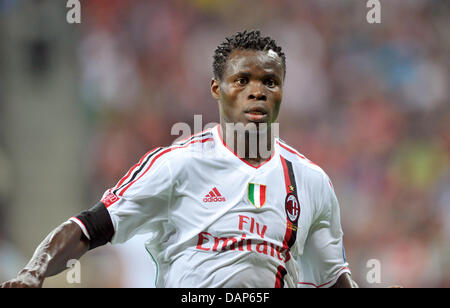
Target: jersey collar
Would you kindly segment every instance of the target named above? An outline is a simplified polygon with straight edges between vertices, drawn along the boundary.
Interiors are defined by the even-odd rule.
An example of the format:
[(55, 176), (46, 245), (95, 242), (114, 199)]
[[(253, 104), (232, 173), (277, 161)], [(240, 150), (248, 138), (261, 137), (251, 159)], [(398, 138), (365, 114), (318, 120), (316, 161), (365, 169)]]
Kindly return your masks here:
[(233, 161), (234, 159), (238, 164), (247, 168), (250, 170), (257, 170), (263, 167), (264, 166), (270, 165), (271, 162), (274, 161), (273, 157), (276, 156), (277, 152), (277, 148), (276, 139), (273, 145), (273, 149), (272, 154), (268, 159), (256, 166), (255, 166), (240, 158), (232, 149), (228, 147), (222, 137), (221, 128), (220, 124), (216, 125), (212, 130), (214, 136), (218, 141), (218, 147), (224, 152), (228, 155), (233, 157)]

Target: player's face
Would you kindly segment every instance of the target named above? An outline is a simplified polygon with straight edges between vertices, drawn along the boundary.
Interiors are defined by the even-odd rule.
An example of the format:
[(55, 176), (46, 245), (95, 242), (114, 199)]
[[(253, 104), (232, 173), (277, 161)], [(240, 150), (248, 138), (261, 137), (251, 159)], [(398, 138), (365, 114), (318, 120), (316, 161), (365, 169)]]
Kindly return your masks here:
[(211, 83), (211, 91), (214, 98), (219, 101), (221, 121), (227, 123), (243, 123), (244, 125), (251, 122), (256, 123), (272, 123), (277, 119), (282, 98), (283, 77), (284, 72), (282, 64), (282, 60), (275, 52), (271, 51), (234, 50), (230, 55), (225, 67), (222, 80), (213, 79)]

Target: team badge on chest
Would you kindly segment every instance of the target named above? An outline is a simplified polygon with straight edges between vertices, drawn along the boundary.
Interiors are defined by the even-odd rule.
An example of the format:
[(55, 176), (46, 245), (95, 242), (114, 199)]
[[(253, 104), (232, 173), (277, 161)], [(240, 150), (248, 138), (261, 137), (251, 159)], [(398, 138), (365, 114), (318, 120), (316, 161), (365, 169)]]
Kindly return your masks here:
[(266, 185), (252, 183), (248, 183), (248, 198), (251, 203), (257, 208), (260, 208), (265, 204), (266, 200), (267, 189)]
[(290, 193), (286, 196), (285, 203), (285, 208), (287, 216), (289, 220), (292, 224), (296, 224), (299, 218), (300, 214), (300, 204), (296, 195), (292, 193)]

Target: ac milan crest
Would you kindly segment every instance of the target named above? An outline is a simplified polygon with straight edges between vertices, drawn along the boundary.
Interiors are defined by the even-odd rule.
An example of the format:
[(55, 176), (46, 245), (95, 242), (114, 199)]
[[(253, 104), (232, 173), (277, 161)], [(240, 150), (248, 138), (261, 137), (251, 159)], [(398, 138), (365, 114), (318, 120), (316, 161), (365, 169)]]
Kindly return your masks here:
[(285, 208), (287, 216), (290, 222), (294, 224), (298, 221), (300, 214), (300, 204), (298, 200), (296, 195), (292, 193), (290, 193), (286, 196), (285, 203)]

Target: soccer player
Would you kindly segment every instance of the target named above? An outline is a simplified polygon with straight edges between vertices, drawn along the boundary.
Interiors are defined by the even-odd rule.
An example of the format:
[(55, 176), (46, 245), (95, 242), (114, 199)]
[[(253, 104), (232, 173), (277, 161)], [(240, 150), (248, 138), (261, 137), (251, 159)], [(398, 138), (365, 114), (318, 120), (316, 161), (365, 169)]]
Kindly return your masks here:
[(261, 35), (259, 31), (244, 31), (227, 38), (215, 50), (213, 66), (214, 76), (210, 85), (212, 96), (218, 103), (221, 124), (180, 142), (149, 151), (111, 188), (106, 191), (98, 204), (63, 223), (48, 235), (36, 250), (32, 258), (16, 278), (1, 285), (5, 287), (41, 287), (45, 278), (64, 271), (68, 260), (80, 258), (86, 252), (109, 242), (113, 244), (125, 242), (136, 234), (148, 234), (147, 249), (157, 265), (157, 287), (354, 287), (345, 256), (338, 203), (331, 182), (322, 169), (274, 135), (275, 122), (279, 114), (286, 70), (285, 55), (273, 39)]

